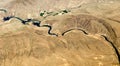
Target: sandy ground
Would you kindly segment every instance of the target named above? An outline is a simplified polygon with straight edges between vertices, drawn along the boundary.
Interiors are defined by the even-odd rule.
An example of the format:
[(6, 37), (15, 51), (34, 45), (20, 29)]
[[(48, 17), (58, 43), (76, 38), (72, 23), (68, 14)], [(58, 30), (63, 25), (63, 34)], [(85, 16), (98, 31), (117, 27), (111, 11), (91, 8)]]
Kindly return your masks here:
[[(120, 66), (119, 61), (120, 63), (120, 30), (119, 32), (120, 26), (120, 22), (119, 17), (120, 5), (118, 0), (65, 0), (67, 1), (61, 0), (29, 0), (23, 1), (25, 0), (10, 0), (8, 1), (0, 0), (0, 9), (5, 9), (9, 12), (6, 13), (2, 11), (0, 11), (0, 66)], [(3, 17), (13, 15), (19, 17), (23, 19), (31, 18), (35, 19), (40, 20), (43, 18), (39, 16), (39, 12), (43, 10), (53, 11), (57, 11), (61, 9), (69, 9), (72, 11), (68, 13), (67, 14), (54, 16), (49, 16), (41, 21), (41, 27), (38, 27), (31, 24), (29, 25), (23, 25), (20, 20), (16, 19), (12, 19), (6, 22), (3, 21)], [(52, 27), (51, 31), (49, 32), (57, 34), (58, 36), (48, 34), (50, 28), (46, 27), (42, 27), (42, 25), (48, 25)], [(80, 5), (82, 6), (80, 7), (76, 7)]]

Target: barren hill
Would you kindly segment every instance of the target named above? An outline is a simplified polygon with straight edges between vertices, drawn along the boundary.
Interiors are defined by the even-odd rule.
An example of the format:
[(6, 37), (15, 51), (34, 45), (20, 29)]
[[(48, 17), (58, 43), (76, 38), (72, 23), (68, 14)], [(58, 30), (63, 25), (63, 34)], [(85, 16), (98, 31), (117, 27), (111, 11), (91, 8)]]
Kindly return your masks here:
[[(7, 1), (3, 0), (0, 0), (0, 66), (120, 66), (120, 30), (119, 32), (120, 26), (120, 21), (119, 17), (120, 13), (120, 4), (119, 0), (11, 0)], [(45, 13), (41, 13), (42, 10)]]

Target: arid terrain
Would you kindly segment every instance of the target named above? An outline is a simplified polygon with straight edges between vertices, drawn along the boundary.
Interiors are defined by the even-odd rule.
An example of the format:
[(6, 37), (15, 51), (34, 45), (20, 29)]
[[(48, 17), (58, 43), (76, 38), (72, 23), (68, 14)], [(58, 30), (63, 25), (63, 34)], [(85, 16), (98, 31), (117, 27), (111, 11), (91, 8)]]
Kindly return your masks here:
[(120, 1), (118, 0), (7, 0), (9, 1), (4, 0), (0, 0), (0, 66), (120, 66), (120, 30), (119, 32), (120, 26)]

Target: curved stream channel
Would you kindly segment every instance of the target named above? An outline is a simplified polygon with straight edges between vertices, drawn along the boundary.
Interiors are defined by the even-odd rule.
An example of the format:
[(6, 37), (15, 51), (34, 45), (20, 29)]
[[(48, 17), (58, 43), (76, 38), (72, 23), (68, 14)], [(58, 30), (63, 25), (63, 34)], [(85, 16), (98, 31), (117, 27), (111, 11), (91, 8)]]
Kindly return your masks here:
[(53, 35), (58, 36), (57, 34), (53, 33), (51, 33), (52, 27), (53, 26), (47, 25), (40, 25), (41, 21), (34, 19), (28, 19), (24, 20), (18, 17), (12, 16), (6, 16), (8, 17), (4, 17), (3, 20), (6, 21), (7, 21), (13, 18), (20, 20), (22, 24), (27, 25), (27, 23), (33, 22), (32, 23), (32, 24), (38, 27), (48, 27), (49, 29), (48, 28), (48, 33), (49, 35)]
[[(3, 20), (6, 21), (7, 21), (13, 18), (20, 20), (22, 24), (26, 25), (28, 23), (32, 22), (32, 24), (38, 27), (48, 27), (49, 29), (48, 28), (48, 33), (49, 35), (53, 35), (58, 36), (57, 34), (53, 33), (51, 33), (52, 27), (53, 26), (47, 25), (40, 25), (41, 21), (34, 19), (26, 19), (24, 20), (19, 17), (13, 16), (6, 16), (8, 17), (4, 17)], [(105, 40), (111, 44), (111, 45), (114, 49), (118, 59), (120, 65), (120, 55), (118, 50), (115, 46), (114, 43), (109, 40), (106, 36), (102, 35), (100, 36), (104, 37)], [(89, 35), (90, 34), (85, 31), (86, 30), (79, 29), (78, 30), (82, 31), (85, 35)], [(66, 35), (64, 34), (72, 30), (75, 30), (73, 29), (69, 30), (68, 30), (63, 33), (62, 32), (62, 36)]]

